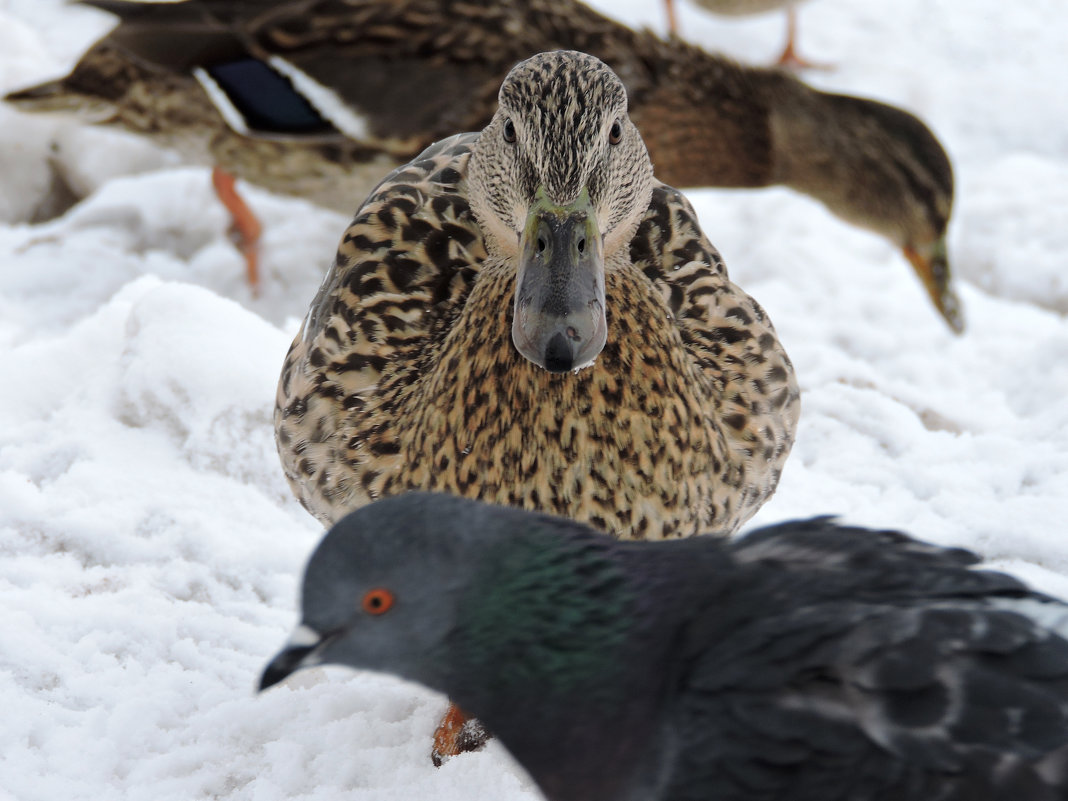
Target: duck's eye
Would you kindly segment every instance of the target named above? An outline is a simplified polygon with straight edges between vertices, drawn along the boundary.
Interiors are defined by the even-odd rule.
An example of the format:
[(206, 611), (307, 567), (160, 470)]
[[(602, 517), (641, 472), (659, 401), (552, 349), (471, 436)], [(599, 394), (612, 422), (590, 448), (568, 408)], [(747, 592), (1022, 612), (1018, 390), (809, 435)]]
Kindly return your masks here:
[(361, 604), (363, 611), (372, 615), (379, 615), (388, 611), (394, 603), (394, 596), (390, 590), (383, 588), (374, 588), (367, 591), (364, 595)]
[(609, 140), (610, 144), (615, 145), (619, 144), (621, 142), (623, 134), (623, 130), (621, 122), (617, 120), (613, 124), (609, 132)]
[(510, 118), (505, 120), (503, 131), (503, 135), (504, 141), (510, 144), (516, 142), (516, 130), (513, 122)]

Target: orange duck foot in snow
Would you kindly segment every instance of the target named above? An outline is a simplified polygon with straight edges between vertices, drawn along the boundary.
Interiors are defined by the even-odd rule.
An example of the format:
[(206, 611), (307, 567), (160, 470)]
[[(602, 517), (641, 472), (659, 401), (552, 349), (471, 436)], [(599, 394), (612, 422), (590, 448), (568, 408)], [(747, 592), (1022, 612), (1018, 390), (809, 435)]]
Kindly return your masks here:
[(435, 766), (439, 767), (450, 758), (464, 752), (478, 751), (484, 747), (490, 736), (483, 725), (476, 719), (469, 716), (454, 704), (450, 704), (435, 732), (431, 757)]

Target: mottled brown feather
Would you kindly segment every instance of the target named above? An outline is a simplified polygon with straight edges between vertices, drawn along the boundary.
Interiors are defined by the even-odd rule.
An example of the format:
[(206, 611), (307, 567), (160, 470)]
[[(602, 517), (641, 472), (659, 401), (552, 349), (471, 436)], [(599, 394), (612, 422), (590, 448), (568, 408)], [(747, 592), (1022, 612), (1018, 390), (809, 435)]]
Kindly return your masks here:
[(385, 180), (362, 207), (344, 235), (336, 261), (286, 359), (278, 391), (276, 417), (279, 448), (288, 480), (304, 506), (326, 525), (373, 499), (411, 489), (441, 490), (473, 498), (567, 515), (622, 537), (653, 539), (735, 529), (771, 495), (794, 437), (798, 410), (798, 391), (792, 367), (760, 305), (730, 282), (721, 258), (700, 231), (692, 208), (677, 190), (658, 184), (621, 267), (607, 272), (609, 343), (591, 368), (562, 375), (551, 374), (520, 357), (509, 339), (514, 268), (487, 257), (482, 233), (467, 200), (466, 164), (477, 134), (464, 134), (438, 143)]

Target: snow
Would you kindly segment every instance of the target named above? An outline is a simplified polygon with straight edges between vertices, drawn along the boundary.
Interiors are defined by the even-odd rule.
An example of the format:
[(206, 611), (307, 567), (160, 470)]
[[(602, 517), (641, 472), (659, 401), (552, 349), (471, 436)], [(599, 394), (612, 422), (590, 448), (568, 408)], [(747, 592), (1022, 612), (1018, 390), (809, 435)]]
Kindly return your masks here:
[[(0, 109), (0, 611), (6, 624), (0, 651), (0, 695), (8, 706), (0, 733), (0, 796), (21, 799), (443, 799), (534, 799), (538, 795), (498, 743), (434, 769), (428, 757), (429, 736), (444, 705), (440, 697), (393, 679), (332, 668), (307, 671), (261, 697), (252, 692), (260, 670), (294, 625), (299, 573), (321, 530), (290, 496), (274, 452), (270, 414), (280, 361), (334, 251), (346, 219), (301, 201), (246, 189), (265, 225), (263, 297), (251, 298), (206, 170), (184, 167), (140, 139)], [(778, 492), (753, 523), (834, 511), (852, 522), (905, 529), (928, 540), (969, 547), (1047, 591), (1068, 597), (1068, 271), (1068, 136), (1063, 44), (1068, 5), (990, 0), (904, 0), (891, 6), (844, 0), (815, 0), (801, 8), (801, 51), (837, 68), (805, 75), (820, 87), (869, 95), (913, 110), (932, 124), (954, 159), (959, 189), (949, 246), (968, 320), (968, 333), (955, 338), (937, 318), (905, 262), (886, 242), (838, 222), (815, 202), (784, 190), (688, 192), (737, 281), (766, 306), (796, 365), (804, 392), (801, 431)], [(111, 23), (106, 15), (53, 0), (9, 0), (0, 7), (0, 87), (7, 90), (58, 75)], [(712, 17), (683, 2), (679, 20), (690, 38), (753, 62), (766, 62), (782, 45), (782, 15), (737, 20)], [(50, 160), (60, 162), (88, 198), (58, 220), (30, 225), (50, 189)], [(627, 21), (663, 30), (663, 10), (654, 2), (600, 3)]]

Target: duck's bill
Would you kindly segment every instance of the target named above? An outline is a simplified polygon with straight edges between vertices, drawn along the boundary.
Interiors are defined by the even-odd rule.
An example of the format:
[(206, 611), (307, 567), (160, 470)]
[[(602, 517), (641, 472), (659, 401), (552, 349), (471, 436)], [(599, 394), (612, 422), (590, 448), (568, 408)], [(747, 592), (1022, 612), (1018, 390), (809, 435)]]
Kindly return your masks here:
[(323, 638), (309, 627), (301, 624), (295, 631), (281, 651), (271, 660), (262, 673), (258, 689), (261, 692), (277, 684), (298, 670), (321, 663), (316, 651), (323, 642)]
[(926, 289), (932, 301), (950, 328), (957, 334), (964, 332), (965, 322), (962, 305), (951, 284), (951, 273), (948, 261), (945, 238), (941, 237), (930, 244), (922, 247), (906, 246), (903, 251)]
[(115, 106), (103, 99), (70, 93), (61, 79), (47, 82), (19, 90), (13, 91), (3, 96), (3, 101), (13, 105), (21, 111), (37, 113), (61, 113), (75, 115), (80, 122), (90, 124), (107, 122), (115, 116)]
[(515, 346), (525, 358), (551, 372), (562, 373), (592, 364), (606, 342), (605, 290), (603, 241), (587, 189), (583, 188), (575, 202), (561, 206), (550, 203), (543, 188), (538, 188), (520, 242), (520, 257), (515, 296), (512, 335)]

